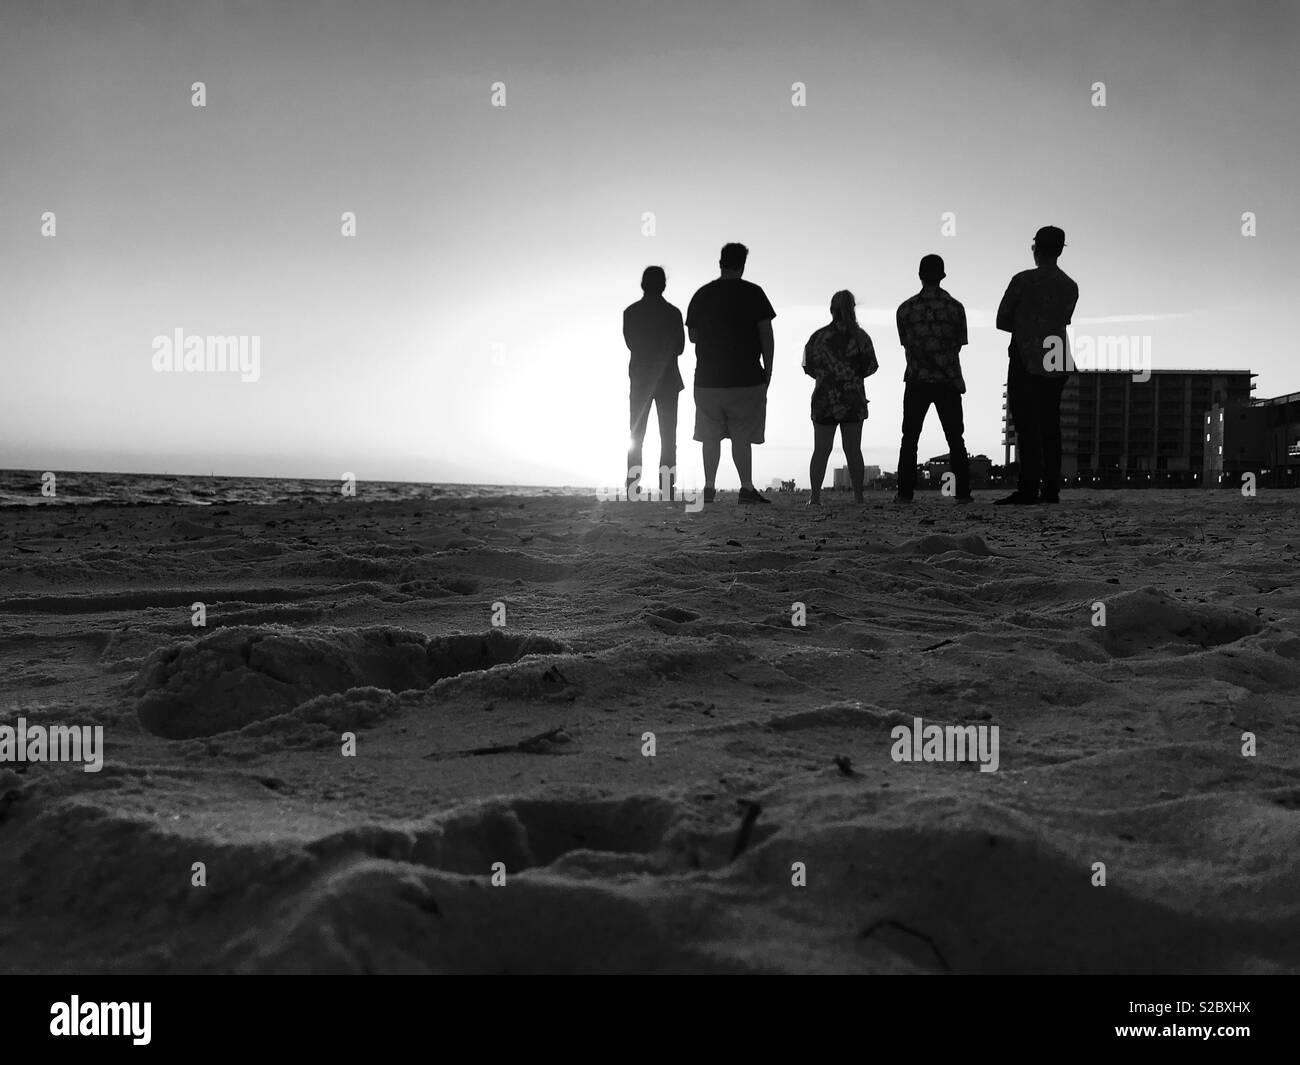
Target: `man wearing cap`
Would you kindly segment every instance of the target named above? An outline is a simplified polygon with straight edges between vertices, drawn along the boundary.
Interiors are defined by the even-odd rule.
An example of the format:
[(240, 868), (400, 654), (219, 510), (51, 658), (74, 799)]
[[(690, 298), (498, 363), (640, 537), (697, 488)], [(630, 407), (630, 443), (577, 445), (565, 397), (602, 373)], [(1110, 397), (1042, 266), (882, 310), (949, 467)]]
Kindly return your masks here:
[(934, 253), (923, 257), (918, 271), (923, 288), (899, 306), (896, 317), (899, 338), (906, 354), (905, 389), (903, 403), (902, 439), (898, 463), (898, 487), (895, 502), (911, 503), (915, 484), (918, 440), (931, 404), (935, 407), (948, 443), (951, 467), (956, 479), (955, 494), (956, 503), (970, 503), (969, 462), (964, 440), (962, 396), (966, 388), (960, 365), (960, 348), (968, 343), (964, 306), (939, 285), (946, 275), (943, 259)]
[(1065, 243), (1064, 231), (1052, 225), (1039, 228), (1031, 247), (1036, 268), (1020, 272), (1012, 278), (997, 310), (996, 327), (1010, 333), (1007, 397), (1016, 438), (1019, 478), (1017, 490), (995, 504), (1030, 505), (1037, 503), (1059, 503), (1061, 460), (1060, 402), (1063, 389), (1072, 367), (1066, 330), (1078, 300), (1078, 285), (1056, 265)]

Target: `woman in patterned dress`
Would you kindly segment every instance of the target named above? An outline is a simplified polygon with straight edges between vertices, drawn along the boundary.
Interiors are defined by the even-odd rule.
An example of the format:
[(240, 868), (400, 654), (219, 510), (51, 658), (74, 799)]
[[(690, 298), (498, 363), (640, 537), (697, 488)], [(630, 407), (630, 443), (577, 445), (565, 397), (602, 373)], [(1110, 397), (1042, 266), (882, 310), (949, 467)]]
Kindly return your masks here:
[(862, 424), (869, 411), (863, 381), (879, 369), (871, 338), (857, 323), (854, 296), (849, 290), (841, 290), (833, 296), (830, 305), (832, 321), (812, 334), (805, 347), (803, 369), (816, 382), (811, 401), (811, 416), (814, 426), (814, 450), (810, 465), (811, 505), (820, 505), (822, 484), (838, 425), (856, 502), (863, 502), (863, 460), (861, 449)]

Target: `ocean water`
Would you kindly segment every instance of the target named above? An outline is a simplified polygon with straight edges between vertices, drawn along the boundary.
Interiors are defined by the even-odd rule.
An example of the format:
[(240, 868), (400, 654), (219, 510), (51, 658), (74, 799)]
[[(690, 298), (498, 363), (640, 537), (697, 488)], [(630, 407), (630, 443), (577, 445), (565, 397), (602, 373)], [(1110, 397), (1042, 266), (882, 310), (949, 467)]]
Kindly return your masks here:
[[(44, 471), (0, 470), (0, 506), (103, 504), (134, 505), (160, 504), (204, 506), (237, 503), (270, 504), (304, 501), (328, 502), (344, 500), (341, 480), (167, 475), (55, 471), (54, 495), (42, 493)], [(598, 494), (598, 488), (578, 486), (535, 486), (357, 481), (355, 499), (396, 501), (447, 498), (479, 498), (497, 496), (585, 496)]]

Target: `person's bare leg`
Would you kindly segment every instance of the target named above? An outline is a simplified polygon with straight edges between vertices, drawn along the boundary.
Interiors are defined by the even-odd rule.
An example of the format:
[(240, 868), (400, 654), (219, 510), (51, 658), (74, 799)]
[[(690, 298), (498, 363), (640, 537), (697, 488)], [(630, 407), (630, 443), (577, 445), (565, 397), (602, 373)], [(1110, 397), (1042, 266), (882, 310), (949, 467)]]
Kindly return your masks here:
[(732, 439), (732, 456), (743, 488), (754, 490), (754, 486), (752, 482), (752, 446), (747, 442), (739, 442)]
[(841, 423), (841, 441), (848, 467), (856, 503), (864, 503), (864, 462), (860, 445), (863, 422)]
[(705, 481), (705, 488), (711, 490), (715, 488), (716, 476), (720, 464), (721, 450), (721, 440), (707, 440), (702, 443), (702, 447)]
[(829, 459), (833, 446), (835, 429), (833, 425), (826, 426), (814, 423), (814, 449), (810, 464), (811, 503), (815, 505), (820, 504), (822, 488)]

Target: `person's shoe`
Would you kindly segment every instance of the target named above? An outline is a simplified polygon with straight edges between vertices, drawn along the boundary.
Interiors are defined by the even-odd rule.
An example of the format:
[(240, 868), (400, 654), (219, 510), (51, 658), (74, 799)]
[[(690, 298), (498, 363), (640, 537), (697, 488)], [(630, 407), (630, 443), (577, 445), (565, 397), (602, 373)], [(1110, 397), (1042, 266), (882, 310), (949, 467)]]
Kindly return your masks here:
[(816, 506), (820, 507), (822, 503), (820, 499), (815, 499), (811, 498), (807, 501), (806, 505), (811, 506)]
[(1037, 503), (1037, 497), (1024, 494), (1019, 491), (1015, 491), (1009, 495), (1000, 499), (994, 501), (994, 505), (1033, 505)]
[(742, 487), (738, 494), (738, 502), (742, 504), (765, 504), (770, 505), (770, 500), (766, 498), (763, 494), (755, 489)]
[(972, 504), (974, 501), (973, 496), (969, 495), (955, 497), (955, 504), (962, 505)]
[(1051, 505), (1060, 503), (1060, 499), (1059, 494), (1045, 494), (1039, 496), (1038, 503)]
[(893, 504), (910, 505), (914, 503), (913, 497), (909, 496), (903, 496), (900, 494), (896, 494), (893, 499)]
[(715, 501), (716, 495), (716, 488), (706, 486), (703, 490), (703, 501), (706, 503), (711, 503)]

